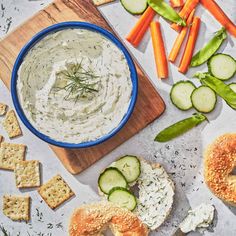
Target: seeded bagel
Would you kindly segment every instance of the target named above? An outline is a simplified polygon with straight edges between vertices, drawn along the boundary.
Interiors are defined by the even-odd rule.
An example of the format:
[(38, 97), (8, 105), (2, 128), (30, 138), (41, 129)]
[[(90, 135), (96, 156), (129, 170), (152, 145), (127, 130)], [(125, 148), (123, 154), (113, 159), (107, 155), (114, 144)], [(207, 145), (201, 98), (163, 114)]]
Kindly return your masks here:
[[(174, 199), (175, 187), (173, 182), (164, 168), (158, 163), (153, 163), (149, 162), (142, 158), (138, 157), (141, 164), (141, 173), (137, 180), (130, 186), (135, 185), (139, 188), (139, 197), (137, 197), (137, 206), (133, 212), (140, 218), (143, 223), (147, 225), (150, 230), (155, 230), (161, 226), (169, 215), (171, 211), (173, 205)], [(101, 196), (107, 198), (107, 197), (98, 186), (98, 191)]]
[(115, 236), (148, 236), (149, 231), (146, 225), (142, 223), (137, 216), (127, 209), (121, 208), (109, 202), (104, 201), (91, 204), (86, 204), (75, 210), (71, 218), (69, 229), (69, 236), (101, 236), (103, 231), (109, 227)]
[(236, 175), (231, 174), (236, 166), (236, 133), (230, 134), (225, 134), (217, 138), (207, 149), (204, 155), (204, 175), (205, 181), (210, 190), (219, 198), (228, 203), (236, 206)]

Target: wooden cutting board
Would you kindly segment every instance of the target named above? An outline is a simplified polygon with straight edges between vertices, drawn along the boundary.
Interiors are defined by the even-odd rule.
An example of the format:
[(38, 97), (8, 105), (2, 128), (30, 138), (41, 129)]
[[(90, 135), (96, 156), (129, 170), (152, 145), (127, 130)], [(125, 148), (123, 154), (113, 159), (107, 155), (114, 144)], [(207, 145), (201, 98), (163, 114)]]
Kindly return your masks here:
[[(84, 21), (96, 24), (114, 33), (105, 20), (90, 0), (57, 0), (42, 10), (10, 34), (0, 42), (0, 77), (9, 89), (10, 87), (11, 72), (16, 58), (20, 50), (31, 37), (46, 27), (59, 22), (68, 21)], [(136, 64), (139, 80), (139, 90), (138, 99), (133, 113), (127, 124), (125, 126), (119, 133), (109, 140), (99, 145), (90, 148), (78, 149), (67, 149), (51, 146), (53, 150), (70, 173), (77, 174), (87, 168), (134, 135), (162, 114), (165, 109), (165, 105), (162, 99), (143, 72), (140, 67)]]

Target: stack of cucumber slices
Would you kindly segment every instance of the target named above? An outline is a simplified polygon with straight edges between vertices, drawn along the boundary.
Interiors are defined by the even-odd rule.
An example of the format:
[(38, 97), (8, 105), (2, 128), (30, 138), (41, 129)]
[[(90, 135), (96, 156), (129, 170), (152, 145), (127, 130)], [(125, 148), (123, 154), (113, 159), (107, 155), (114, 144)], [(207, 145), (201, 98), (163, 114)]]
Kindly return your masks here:
[[(170, 97), (173, 104), (178, 108), (185, 111), (190, 109), (195, 108), (198, 112), (207, 113), (213, 111), (216, 105), (217, 99), (216, 93), (209, 86), (203, 85), (197, 88), (191, 81), (180, 81), (173, 85), (170, 93)], [(208, 70), (211, 75), (218, 79), (223, 81), (231, 79), (235, 75), (236, 71), (236, 61), (230, 55), (224, 54), (215, 54), (209, 59), (208, 63)], [(236, 91), (236, 83), (232, 83), (228, 85), (235, 93)]]
[(133, 193), (129, 190), (129, 186), (133, 185), (136, 181), (140, 175), (141, 171), (141, 165), (139, 159), (135, 156), (129, 155), (122, 157), (115, 162), (109, 167), (104, 170), (100, 175), (98, 181), (98, 186), (101, 192), (107, 196), (108, 201), (112, 202), (131, 211), (135, 209), (137, 202), (136, 198)]

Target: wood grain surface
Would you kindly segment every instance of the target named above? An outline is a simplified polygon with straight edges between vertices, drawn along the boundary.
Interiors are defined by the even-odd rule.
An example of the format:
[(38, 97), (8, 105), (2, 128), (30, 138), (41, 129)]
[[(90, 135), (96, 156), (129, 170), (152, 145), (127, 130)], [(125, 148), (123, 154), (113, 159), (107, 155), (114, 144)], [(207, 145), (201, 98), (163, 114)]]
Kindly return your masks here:
[[(90, 0), (57, 0), (39, 12), (9, 35), (0, 42), (0, 77), (9, 89), (10, 87), (11, 72), (16, 58), (20, 50), (31, 37), (46, 27), (59, 22), (70, 21), (84, 21), (96, 24), (114, 33), (102, 16)], [(133, 114), (123, 129), (119, 133), (109, 140), (94, 147), (81, 149), (67, 149), (51, 146), (53, 150), (70, 173), (77, 174), (87, 168), (134, 135), (162, 114), (165, 109), (165, 105), (162, 99), (138, 65), (136, 65), (139, 78), (139, 90), (138, 99)]]

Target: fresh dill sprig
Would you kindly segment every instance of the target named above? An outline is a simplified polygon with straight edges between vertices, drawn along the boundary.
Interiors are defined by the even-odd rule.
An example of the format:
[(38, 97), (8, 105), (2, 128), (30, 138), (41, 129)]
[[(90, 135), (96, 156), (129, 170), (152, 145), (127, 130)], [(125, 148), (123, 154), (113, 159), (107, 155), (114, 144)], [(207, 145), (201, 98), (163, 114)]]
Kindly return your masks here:
[(84, 69), (82, 65), (82, 59), (81, 62), (73, 65), (65, 71), (61, 72), (63, 76), (66, 81), (67, 82), (65, 86), (61, 87), (54, 87), (54, 89), (58, 90), (62, 90), (62, 89), (67, 91), (67, 95), (63, 98), (66, 100), (70, 100), (71, 99), (75, 101), (75, 103), (77, 102), (79, 98), (87, 98), (95, 93), (99, 91), (97, 87), (96, 86), (98, 83), (97, 79), (100, 77), (96, 75), (92, 72), (94, 71)]

